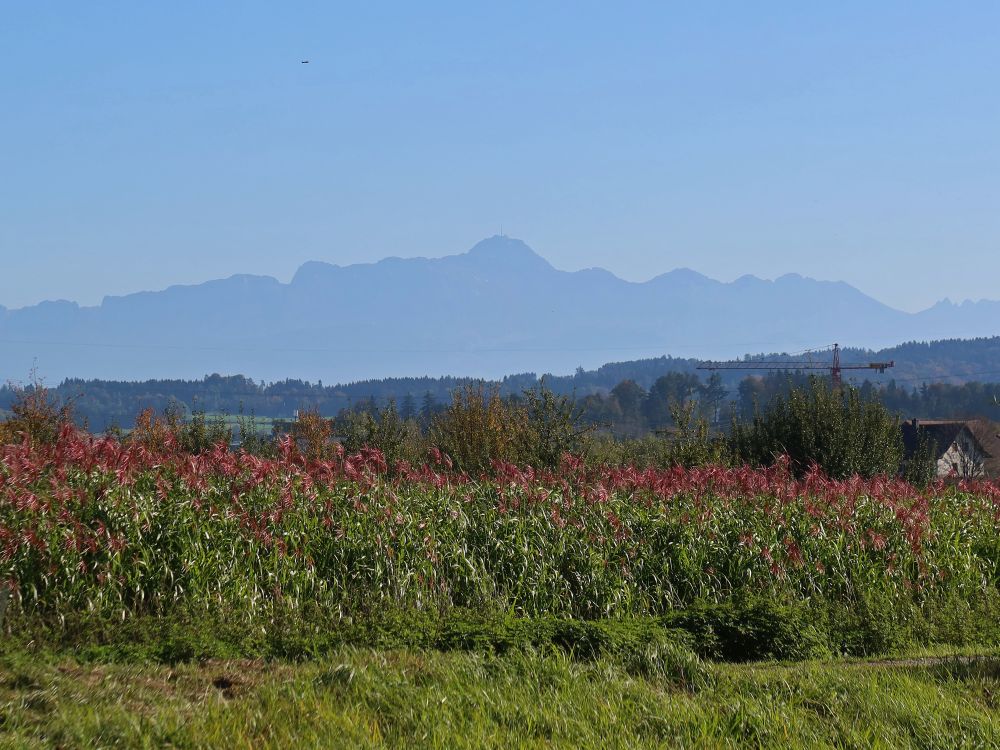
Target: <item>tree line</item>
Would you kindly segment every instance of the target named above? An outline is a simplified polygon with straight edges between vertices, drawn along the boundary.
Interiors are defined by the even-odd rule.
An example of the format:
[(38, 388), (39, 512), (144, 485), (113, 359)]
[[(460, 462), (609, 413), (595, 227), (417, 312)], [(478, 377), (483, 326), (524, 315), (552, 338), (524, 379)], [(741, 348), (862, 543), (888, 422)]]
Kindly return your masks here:
[[(866, 398), (858, 388), (833, 389), (825, 377), (810, 376), (803, 386), (792, 386), (746, 420), (732, 416), (729, 431), (713, 430), (712, 398), (723, 392), (716, 377), (703, 384), (689, 376), (663, 377), (633, 408), (636, 414), (651, 404), (663, 404), (669, 417), (650, 415), (672, 426), (649, 435), (618, 438), (600, 431), (580, 402), (539, 385), (505, 398), (496, 384), (467, 384), (453, 391), (449, 404), (426, 416), (404, 415), (392, 399), (385, 405), (343, 411), (333, 419), (307, 408), (294, 419), (274, 423), (266, 433), (257, 429), (254, 415), (240, 414), (236, 430), (222, 418), (195, 411), (189, 418), (174, 401), (159, 414), (149, 407), (140, 413), (129, 431), (111, 430), (117, 440), (142, 444), (148, 451), (181, 451), (193, 454), (212, 451), (238, 437), (240, 449), (264, 457), (275, 457), (287, 450), (290, 441), (308, 460), (318, 461), (375, 449), (387, 470), (399, 469), (428, 461), (474, 475), (500, 471), (505, 464), (554, 469), (567, 460), (603, 465), (668, 468), (678, 466), (772, 465), (780, 461), (798, 477), (817, 467), (833, 478), (902, 474), (913, 481), (926, 481), (933, 476), (933, 457), (930, 447), (905, 461), (899, 418), (877, 399)], [(0, 423), (0, 443), (31, 441), (55, 442), (66, 428), (74, 429), (72, 403), (61, 402), (41, 385), (17, 389), (8, 415)], [(638, 398), (641, 386), (614, 388), (608, 399)]]
[[(134, 382), (68, 380), (49, 390), (54, 398), (63, 403), (73, 402), (77, 422), (98, 433), (115, 427), (128, 428), (145, 408), (160, 413), (169, 408), (212, 414), (252, 414), (258, 417), (290, 419), (297, 411), (312, 410), (330, 417), (349, 412), (371, 412), (393, 403), (404, 420), (414, 420), (425, 430), (435, 414), (447, 408), (455, 391), (480, 382), (469, 378), (398, 378), (334, 386), (291, 380), (265, 384), (240, 376), (211, 375), (197, 381), (173, 380)], [(695, 416), (706, 419), (714, 429), (724, 429), (733, 416), (745, 420), (753, 416), (755, 408), (767, 405), (808, 382), (807, 374), (777, 372), (726, 380), (731, 373), (700, 373), (692, 368), (639, 378), (625, 378), (606, 386), (571, 387), (577, 378), (538, 378), (532, 373), (511, 376), (492, 384), (501, 398), (519, 398), (525, 391), (541, 386), (555, 394), (572, 398), (580, 408), (583, 421), (618, 437), (637, 437), (677, 426), (669, 408), (671, 403), (691, 407)], [(856, 386), (861, 398), (880, 401), (891, 413), (907, 418), (971, 418), (995, 414), (1000, 395), (1000, 383), (979, 382), (914, 384), (892, 380), (883, 384), (866, 379)], [(0, 412), (9, 410), (17, 395), (18, 385), (0, 386)], [(580, 383), (596, 377), (597, 371), (579, 374)]]

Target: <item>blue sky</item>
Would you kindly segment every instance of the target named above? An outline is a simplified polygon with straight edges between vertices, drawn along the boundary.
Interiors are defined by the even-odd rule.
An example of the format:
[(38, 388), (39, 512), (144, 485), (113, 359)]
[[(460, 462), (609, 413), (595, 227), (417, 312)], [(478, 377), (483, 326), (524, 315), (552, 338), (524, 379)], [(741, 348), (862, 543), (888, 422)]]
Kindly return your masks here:
[(787, 272), (846, 281), (896, 307), (915, 311), (941, 298), (1000, 298), (1000, 44), (1000, 5), (993, 3), (497, 3), (60, 3), (6, 3), (0, 25), (0, 257), (0, 303), (11, 308), (57, 297), (95, 304), (102, 296), (247, 272), (288, 279), (299, 264), (311, 258), (344, 264), (397, 256), (459, 253), (499, 229), (523, 239), (560, 269), (603, 266), (636, 281), (683, 265), (726, 281), (747, 273), (772, 278)]

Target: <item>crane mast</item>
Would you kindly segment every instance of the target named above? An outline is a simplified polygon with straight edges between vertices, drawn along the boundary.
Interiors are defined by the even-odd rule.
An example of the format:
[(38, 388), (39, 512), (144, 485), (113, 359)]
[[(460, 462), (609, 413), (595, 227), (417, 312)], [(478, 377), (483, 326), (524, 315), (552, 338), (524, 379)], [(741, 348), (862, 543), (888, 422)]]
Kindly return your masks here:
[(832, 348), (832, 363), (818, 363), (810, 361), (706, 361), (698, 365), (697, 369), (702, 370), (810, 370), (822, 369), (830, 372), (832, 385), (836, 389), (842, 388), (842, 370), (874, 370), (883, 375), (886, 369), (894, 367), (894, 361), (842, 364), (839, 344), (835, 343)]

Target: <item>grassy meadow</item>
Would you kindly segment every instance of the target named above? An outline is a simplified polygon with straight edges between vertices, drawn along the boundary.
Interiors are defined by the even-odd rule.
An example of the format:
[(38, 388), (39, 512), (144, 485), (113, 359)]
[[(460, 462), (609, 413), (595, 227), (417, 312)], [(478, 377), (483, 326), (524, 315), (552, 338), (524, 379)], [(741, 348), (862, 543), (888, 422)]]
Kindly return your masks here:
[(68, 655), (0, 656), (0, 744), (10, 747), (323, 747), (534, 748), (775, 747), (904, 748), (996, 747), (1000, 742), (997, 713), (999, 662), (983, 658), (876, 663), (856, 661), (702, 665), (696, 684), (682, 684), (660, 674), (636, 675), (613, 660), (579, 661), (566, 656), (517, 654), (500, 657), (465, 653), (347, 648), (303, 663), (238, 660), (170, 664), (81, 662)]

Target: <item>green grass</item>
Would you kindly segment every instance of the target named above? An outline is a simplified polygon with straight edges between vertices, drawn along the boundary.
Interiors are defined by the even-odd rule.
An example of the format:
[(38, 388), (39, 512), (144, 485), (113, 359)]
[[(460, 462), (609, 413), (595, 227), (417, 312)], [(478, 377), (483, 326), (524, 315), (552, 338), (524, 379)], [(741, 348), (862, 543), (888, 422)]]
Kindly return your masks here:
[[(205, 412), (203, 416), (207, 423), (212, 424), (220, 422), (227, 428), (233, 431), (234, 436), (238, 437), (241, 416), (223, 412)], [(254, 415), (253, 420), (258, 435), (270, 435), (275, 422), (294, 422), (294, 416), (282, 417), (258, 416)], [(133, 427), (123, 427), (120, 434), (126, 436), (133, 432)], [(9, 417), (11, 413), (0, 410), (0, 421)], [(192, 421), (190, 415), (184, 420), (187, 425)], [(243, 418), (249, 420), (249, 414)]]
[(703, 664), (701, 680), (683, 685), (664, 674), (637, 675), (617, 660), (575, 661), (566, 656), (517, 653), (500, 656), (408, 650), (366, 650), (348, 647), (309, 662), (211, 661), (175, 665), (84, 663), (67, 656), (10, 652), (0, 657), (0, 747), (407, 747), (411, 748), (514, 747), (995, 747), (1000, 745), (1000, 661), (986, 657), (967, 662), (949, 659), (903, 664), (836, 661), (741, 665)]
[[(253, 415), (253, 419), (259, 432), (265, 433), (269, 433), (274, 422), (289, 422), (294, 421), (294, 415), (289, 415), (285, 417), (277, 417)], [(204, 416), (207, 421), (212, 422), (219, 420), (223, 422), (227, 427), (234, 429), (238, 428), (241, 415), (224, 412), (205, 412)], [(243, 419), (249, 419), (249, 415), (245, 415)]]

